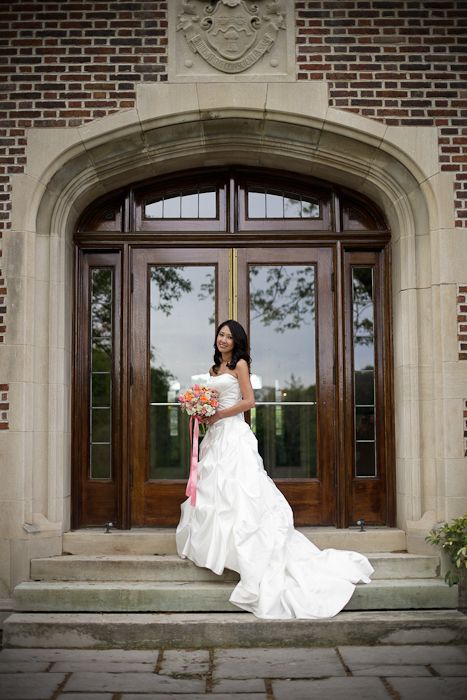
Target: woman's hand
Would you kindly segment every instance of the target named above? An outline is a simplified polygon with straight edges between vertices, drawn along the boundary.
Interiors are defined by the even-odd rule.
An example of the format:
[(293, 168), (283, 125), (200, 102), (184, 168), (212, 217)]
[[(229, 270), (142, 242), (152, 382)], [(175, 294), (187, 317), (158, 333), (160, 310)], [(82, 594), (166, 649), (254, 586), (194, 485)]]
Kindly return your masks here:
[(217, 411), (213, 416), (207, 417), (203, 421), (206, 425), (210, 426), (214, 424), (219, 420), (222, 419), (221, 411)]

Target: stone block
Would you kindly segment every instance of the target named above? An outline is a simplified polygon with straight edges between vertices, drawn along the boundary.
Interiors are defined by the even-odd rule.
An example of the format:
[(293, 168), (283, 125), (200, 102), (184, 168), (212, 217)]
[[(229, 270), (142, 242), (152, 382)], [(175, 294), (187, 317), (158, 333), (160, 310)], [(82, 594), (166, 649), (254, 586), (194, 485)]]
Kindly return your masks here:
[(111, 674), (130, 673), (154, 673), (155, 663), (148, 663), (133, 661), (108, 661), (100, 659), (92, 659), (85, 661), (77, 661), (71, 660), (54, 662), (50, 670), (53, 672), (74, 673), (78, 674), (85, 673), (94, 673), (98, 674), (105, 673)]
[(354, 664), (350, 668), (353, 676), (364, 677), (384, 677), (388, 676), (397, 677), (414, 677), (433, 676), (425, 665), (402, 665)]
[[(287, 114), (305, 118), (309, 124), (311, 119), (323, 123), (328, 111), (329, 98), (328, 97), (328, 83), (319, 81), (314, 81), (305, 85), (302, 83), (292, 83), (288, 84), (270, 83), (267, 86), (266, 105), (266, 115), (270, 115), (287, 112)], [(346, 113), (340, 112), (338, 117), (345, 118)]]
[(209, 667), (209, 650), (171, 650), (169, 649), (164, 651), (159, 673), (162, 675), (200, 675), (207, 674)]
[[(237, 697), (240, 700), (269, 700), (269, 696), (264, 693), (248, 693), (236, 695), (222, 693), (214, 696), (216, 700), (232, 700)], [(147, 694), (143, 695), (137, 694), (124, 694), (119, 696), (120, 700), (169, 700), (169, 698), (176, 698), (176, 694)], [(191, 700), (206, 700), (206, 694), (193, 693), (189, 696)], [(60, 696), (62, 700), (67, 700), (67, 696)]]
[[(85, 697), (80, 693), (64, 693), (57, 696), (61, 700), (113, 700), (113, 693), (86, 693)], [(148, 696), (142, 696), (138, 696), (139, 700), (147, 700)]]
[(379, 678), (346, 678), (333, 678), (318, 680), (291, 680), (273, 681), (273, 691), (275, 700), (321, 700), (325, 698), (332, 698), (332, 700), (347, 700), (355, 698), (362, 700), (390, 700), (390, 696)]
[(65, 674), (45, 673), (4, 673), (0, 679), (0, 696), (1, 700), (34, 700), (48, 700), (56, 691), (65, 678)]
[(86, 151), (77, 128), (70, 127), (66, 128), (32, 128), (27, 130), (27, 147), (26, 151), (27, 163), (25, 170), (26, 174), (46, 184), (51, 174), (68, 161), (72, 155), (79, 155), (86, 156)]
[[(50, 666), (49, 662), (35, 662), (25, 661), (3, 660), (3, 656), (0, 652), (0, 674), (11, 673), (44, 673), (48, 671)], [(1, 692), (1, 676), (0, 678), (0, 694)]]
[(223, 678), (291, 678), (303, 678), (330, 676), (345, 676), (345, 671), (337, 655), (333, 649), (295, 648), (292, 653), (287, 649), (242, 649), (216, 650), (213, 677), (216, 680)]
[(218, 694), (242, 694), (242, 699), (244, 698), (243, 694), (250, 693), (261, 693), (265, 692), (265, 686), (264, 679), (218, 679), (213, 682), (212, 692), (217, 698)]
[(83, 649), (49, 648), (23, 648), (7, 649), (3, 648), (0, 653), (0, 660), (4, 661), (27, 662), (37, 662), (58, 663), (62, 662), (73, 663), (101, 663), (105, 664), (116, 663), (127, 663), (146, 664), (155, 666), (158, 658), (158, 651), (127, 649), (101, 649), (97, 650)]
[(233, 83), (221, 83), (215, 82), (207, 84), (201, 84), (197, 86), (199, 109), (201, 114), (205, 113), (212, 115), (220, 111), (229, 110), (235, 110), (236, 114), (243, 113), (247, 116), (251, 111), (258, 112), (264, 117), (264, 112), (266, 103), (267, 87), (267, 83), (255, 84), (242, 84), (241, 86)]
[[(325, 116), (325, 128), (333, 132), (345, 135), (353, 132), (357, 140), (379, 148), (384, 137), (387, 131), (386, 125), (378, 121), (364, 117), (358, 114), (349, 111), (337, 109), (333, 107), (328, 107)], [(296, 88), (301, 89), (302, 85), (298, 83)]]
[(466, 692), (465, 678), (398, 678), (388, 677), (387, 680), (398, 695), (401, 700), (465, 700)]
[(424, 665), (436, 663), (467, 663), (467, 655), (462, 647), (456, 646), (431, 644), (426, 646), (422, 645), (392, 646), (383, 645), (378, 647), (358, 646), (340, 646), (339, 650), (346, 664), (352, 669), (354, 664), (371, 663), (381, 665)]
[(399, 159), (403, 161), (417, 176), (420, 183), (440, 171), (440, 167), (438, 155), (438, 129), (434, 126), (423, 127), (417, 126), (388, 126), (384, 136), (384, 146)]
[[(192, 6), (202, 15), (190, 30), (191, 15), (185, 15), (183, 26), (179, 23), (181, 3), (169, 2), (169, 11), (168, 74), (170, 83), (190, 83), (219, 82), (242, 86), (251, 82), (294, 81), (296, 76), (295, 57), (295, 22), (294, 5), (289, 2), (281, 3), (279, 16), (275, 17), (274, 5), (268, 5), (262, 0), (258, 5), (259, 9), (258, 16), (259, 27), (257, 36), (253, 36), (253, 43), (249, 43), (244, 46), (240, 42), (240, 50), (235, 49), (232, 55), (231, 47), (213, 46), (206, 42), (201, 20), (205, 2), (199, 0)], [(265, 15), (268, 8), (273, 14), (271, 23), (266, 23)], [(224, 14), (232, 11), (233, 3), (225, 3)], [(243, 7), (236, 10), (243, 11)], [(215, 14), (212, 21), (216, 21)]]
[(431, 665), (434, 671), (438, 674), (443, 677), (454, 677), (458, 676), (467, 677), (467, 661), (463, 663), (450, 664), (444, 663), (432, 663)]
[(136, 673), (92, 673), (86, 672), (71, 675), (63, 689), (67, 691), (86, 692), (139, 693), (172, 693), (192, 695), (198, 692), (203, 694), (205, 687), (205, 681), (196, 679), (176, 679), (156, 674)]

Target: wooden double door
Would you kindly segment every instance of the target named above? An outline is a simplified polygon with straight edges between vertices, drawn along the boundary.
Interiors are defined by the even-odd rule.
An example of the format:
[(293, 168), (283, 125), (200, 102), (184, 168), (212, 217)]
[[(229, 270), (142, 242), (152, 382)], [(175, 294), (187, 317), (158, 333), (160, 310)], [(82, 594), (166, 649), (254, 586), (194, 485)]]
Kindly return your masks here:
[(104, 249), (80, 247), (78, 251), (77, 316), (73, 452), (75, 457), (74, 526), (98, 526), (110, 520), (118, 526), (173, 526), (178, 522), (188, 471), (189, 437), (188, 422), (177, 406), (178, 391), (205, 379), (212, 361), (215, 328), (220, 321), (236, 317), (249, 332), (253, 360), (252, 381), (257, 404), (248, 417), (267, 470), (292, 505), (296, 525), (349, 525), (361, 518), (371, 524), (391, 524), (391, 483), (388, 440), (390, 419), (386, 393), (390, 390), (386, 353), (385, 250), (347, 250), (333, 243), (314, 246), (202, 247), (127, 245)]

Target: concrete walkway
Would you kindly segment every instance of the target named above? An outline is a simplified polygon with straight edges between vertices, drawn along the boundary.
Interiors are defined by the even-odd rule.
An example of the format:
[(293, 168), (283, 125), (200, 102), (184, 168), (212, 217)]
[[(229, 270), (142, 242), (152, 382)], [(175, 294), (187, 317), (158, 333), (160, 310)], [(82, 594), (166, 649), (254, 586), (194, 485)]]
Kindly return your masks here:
[(232, 698), (243, 700), (347, 700), (465, 700), (467, 684), (467, 646), (404, 645), (400, 646), (343, 646), (332, 648), (251, 648), (182, 650), (172, 649), (143, 651), (136, 650), (6, 649), (0, 651), (0, 700), (148, 700), (179, 697), (194, 700), (211, 695), (217, 700)]

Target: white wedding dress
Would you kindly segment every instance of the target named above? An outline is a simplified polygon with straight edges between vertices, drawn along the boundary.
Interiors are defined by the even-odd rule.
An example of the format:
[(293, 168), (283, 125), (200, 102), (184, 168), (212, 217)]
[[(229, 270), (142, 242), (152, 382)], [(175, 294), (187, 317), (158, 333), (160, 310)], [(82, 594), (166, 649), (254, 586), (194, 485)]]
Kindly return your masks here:
[[(240, 573), (240, 580), (229, 599), (233, 604), (262, 618), (278, 619), (299, 618), (321, 618), (335, 616), (351, 598), (357, 582), (369, 583), (373, 568), (365, 556), (355, 552), (327, 549), (321, 551), (302, 534), (294, 529), (292, 511), (287, 501), (267, 474), (257, 448), (257, 440), (241, 413), (218, 421), (209, 428), (201, 444), (199, 461), (196, 506), (192, 506), (188, 498), (181, 506), (181, 517), (176, 533), (177, 549), (180, 556), (220, 574), (227, 568)], [(242, 400), (238, 380), (230, 373), (209, 378), (209, 385), (218, 390), (220, 408), (227, 408)]]

